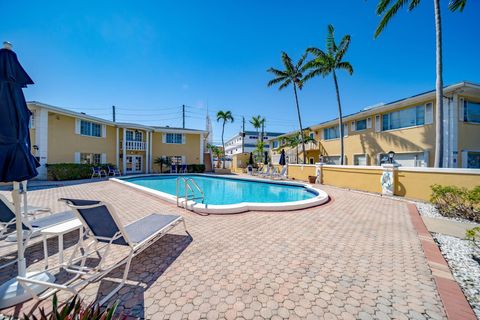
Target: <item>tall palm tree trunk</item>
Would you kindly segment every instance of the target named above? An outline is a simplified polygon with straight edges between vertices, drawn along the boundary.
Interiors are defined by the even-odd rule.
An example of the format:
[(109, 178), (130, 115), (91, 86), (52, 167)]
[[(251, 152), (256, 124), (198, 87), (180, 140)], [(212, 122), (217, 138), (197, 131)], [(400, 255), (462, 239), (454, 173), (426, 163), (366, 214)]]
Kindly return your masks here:
[(225, 160), (226, 156), (224, 140), (224, 133), (225, 123), (227, 122), (223, 121), (222, 130), (222, 137), (223, 157), (222, 166), (224, 170), (225, 168)]
[[(295, 96), (296, 105), (298, 118), (300, 129), (300, 133), (302, 146), (303, 158), (303, 162), (305, 165), (306, 160), (305, 147), (304, 137), (300, 111), (299, 106), (297, 91), (296, 87), (296, 83), (293, 83), (294, 92)], [(298, 160), (298, 154), (297, 156), (297, 162)]]
[(443, 67), (442, 62), (442, 34), (441, 23), (440, 0), (434, 0), (435, 19), (436, 35), (436, 115), (435, 120), (436, 124), (435, 129), (435, 158), (434, 167), (443, 167), (443, 152), (444, 154), (443, 145), (443, 78), (442, 71)]
[(342, 166), (344, 163), (344, 135), (343, 118), (339, 90), (338, 83), (335, 71), (333, 71), (333, 76), (335, 85), (337, 101), (338, 105), (339, 121), (340, 144), (340, 152), (341, 156), (340, 163)]

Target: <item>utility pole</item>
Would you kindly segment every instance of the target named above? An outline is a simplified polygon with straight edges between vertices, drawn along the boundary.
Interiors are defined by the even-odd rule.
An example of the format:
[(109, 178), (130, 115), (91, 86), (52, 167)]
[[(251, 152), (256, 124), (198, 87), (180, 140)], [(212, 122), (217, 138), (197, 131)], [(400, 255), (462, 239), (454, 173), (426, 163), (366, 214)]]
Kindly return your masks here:
[(185, 128), (185, 105), (182, 105), (182, 113), (183, 125), (184, 130)]
[(246, 152), (245, 151), (244, 149), (245, 143), (245, 118), (246, 117), (242, 116), (242, 153)]
[(113, 122), (116, 122), (116, 108), (113, 104), (112, 106), (112, 118)]

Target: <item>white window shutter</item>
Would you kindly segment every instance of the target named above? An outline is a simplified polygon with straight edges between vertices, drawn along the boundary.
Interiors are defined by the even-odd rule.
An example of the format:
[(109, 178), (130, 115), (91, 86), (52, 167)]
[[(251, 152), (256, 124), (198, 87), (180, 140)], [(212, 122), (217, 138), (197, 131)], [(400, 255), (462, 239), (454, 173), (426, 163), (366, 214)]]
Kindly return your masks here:
[(324, 139), (324, 129), (320, 129), (322, 130), (319, 130), (319, 139), (322, 140)]
[(344, 124), (344, 137), (347, 137), (348, 135), (348, 124)]
[(367, 129), (371, 129), (372, 127), (372, 118), (370, 117), (368, 118), (367, 119)]
[(182, 160), (182, 164), (186, 164), (186, 156), (183, 155), (181, 156)]
[(462, 151), (461, 153), (462, 157), (461, 155), (462, 161), (462, 168), (468, 168), (468, 151)]
[(369, 166), (367, 165), (369, 165), (369, 155), (367, 154), (365, 154), (365, 165)]
[(166, 133), (163, 133), (162, 136), (162, 143), (166, 143)]
[(81, 121), (80, 119), (76, 119), (75, 124), (75, 132), (76, 134), (80, 134), (81, 132)]
[(432, 124), (433, 122), (433, 105), (432, 103), (428, 103), (426, 104), (425, 105), (425, 124)]
[(353, 121), (351, 123), (351, 130), (353, 133), (356, 129), (356, 123), (357, 122)]
[(182, 144), (185, 144), (186, 142), (186, 135), (184, 134), (182, 134)]
[(80, 162), (80, 152), (75, 152), (74, 157), (74, 163), (79, 164)]
[[(460, 98), (459, 101), (459, 105), (458, 109), (459, 115), (458, 114), (459, 121), (463, 122), (465, 121), (464, 117), (464, 113), (465, 103), (463, 98)], [(462, 157), (463, 159), (463, 156)]]
[(101, 164), (106, 164), (107, 162), (107, 157), (106, 153), (102, 153), (101, 156)]
[(106, 138), (106, 125), (102, 125), (102, 137), (105, 138)]
[(381, 130), (381, 120), (380, 115), (376, 115), (375, 118), (375, 132), (380, 132)]

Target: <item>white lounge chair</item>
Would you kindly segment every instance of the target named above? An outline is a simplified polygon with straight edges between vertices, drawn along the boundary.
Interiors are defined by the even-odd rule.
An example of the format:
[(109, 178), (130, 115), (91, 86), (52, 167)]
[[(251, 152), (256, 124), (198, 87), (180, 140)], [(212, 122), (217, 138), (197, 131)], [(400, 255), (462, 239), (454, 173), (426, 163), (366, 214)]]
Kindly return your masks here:
[(271, 170), (270, 166), (266, 166), (266, 170), (263, 172), (259, 173), (259, 176), (264, 177), (269, 177), (271, 174)]
[[(163, 236), (171, 229), (182, 222), (188, 235), (188, 231), (183, 217), (175, 215), (168, 215), (152, 214), (140, 219), (125, 226), (121, 223), (113, 208), (108, 204), (95, 200), (59, 199), (65, 202), (74, 210), (84, 226), (86, 240), (78, 242), (68, 263), (64, 268), (68, 272), (76, 275), (66, 283), (60, 284), (44, 282), (18, 277), (18, 281), (23, 284), (34, 283), (47, 286), (51, 288), (39, 296), (32, 292), (32, 296), (37, 299), (43, 299), (60, 290), (64, 290), (75, 294), (88, 283), (98, 281), (112, 270), (126, 263), (121, 283), (99, 303), (102, 304), (109, 300), (124, 284), (128, 275), (132, 259)], [(105, 267), (105, 261), (110, 251), (111, 247), (116, 245), (128, 248), (128, 255)], [(93, 256), (98, 256), (100, 260), (97, 266), (93, 267), (86, 266), (87, 259)], [(28, 290), (28, 286), (23, 286)]]
[(287, 166), (283, 166), (282, 171), (281, 169), (280, 173), (273, 173), (272, 176), (273, 179), (278, 179), (282, 180), (287, 179)]

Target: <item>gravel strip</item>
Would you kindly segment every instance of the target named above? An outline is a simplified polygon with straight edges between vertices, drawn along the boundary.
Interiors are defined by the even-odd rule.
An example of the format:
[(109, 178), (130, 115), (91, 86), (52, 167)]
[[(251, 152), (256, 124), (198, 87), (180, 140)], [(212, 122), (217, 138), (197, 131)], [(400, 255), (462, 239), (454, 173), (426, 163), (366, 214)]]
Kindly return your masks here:
[(480, 319), (480, 263), (476, 261), (472, 258), (472, 254), (476, 251), (477, 256), (480, 257), (480, 251), (474, 247), (470, 241), (461, 239), (454, 237), (441, 234), (433, 234), (433, 237), (438, 244), (443, 255), (447, 261), (452, 272), (457, 282), (460, 286), (473, 309), (478, 319)]
[(431, 218), (435, 218), (453, 221), (472, 224), (476, 223), (466, 219), (465, 219), (453, 217), (446, 217), (440, 214), (440, 213), (437, 208), (433, 205), (429, 203), (419, 202), (415, 202), (416, 205), (419, 212), (421, 216), (423, 216)]

